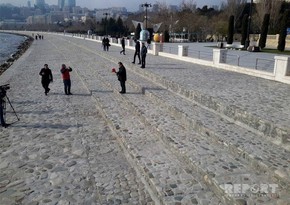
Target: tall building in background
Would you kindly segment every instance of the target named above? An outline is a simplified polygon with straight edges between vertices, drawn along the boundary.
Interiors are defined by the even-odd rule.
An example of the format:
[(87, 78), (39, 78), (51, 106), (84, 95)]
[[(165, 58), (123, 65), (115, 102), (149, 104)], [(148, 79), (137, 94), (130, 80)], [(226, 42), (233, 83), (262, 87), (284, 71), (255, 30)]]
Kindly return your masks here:
[(27, 1), (27, 7), (30, 8), (31, 8), (31, 1)]
[(65, 0), (58, 0), (58, 7), (62, 10), (64, 7)]
[(44, 8), (45, 6), (45, 0), (35, 0), (35, 6), (39, 8)]
[(66, 11), (72, 12), (72, 10), (76, 5), (76, 0), (64, 0), (64, 6), (63, 10)]
[(64, 2), (64, 6), (67, 7), (72, 8), (76, 6), (76, 0), (65, 0)]

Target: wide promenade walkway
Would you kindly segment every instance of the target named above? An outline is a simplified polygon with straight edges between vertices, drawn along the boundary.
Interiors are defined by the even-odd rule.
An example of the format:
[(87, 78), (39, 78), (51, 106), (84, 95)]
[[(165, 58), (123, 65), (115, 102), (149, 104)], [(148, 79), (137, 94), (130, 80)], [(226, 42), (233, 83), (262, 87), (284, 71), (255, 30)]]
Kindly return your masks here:
[[(146, 69), (141, 69), (137, 64), (131, 64), (134, 50), (126, 49), (126, 55), (120, 55), (121, 47), (113, 45), (108, 52), (103, 51), (100, 43), (56, 34), (44, 34), (44, 40), (35, 41), (27, 52), (0, 77), (0, 85), (10, 83), (11, 87), (7, 94), (21, 120), (6, 129), (0, 127), (0, 204), (140, 204), (267, 204), (286, 204), (289, 200), (290, 170), (289, 166), (290, 120), (290, 85), (163, 57), (148, 55)], [(260, 187), (263, 192), (252, 194), (249, 189), (235, 197), (236, 192), (229, 192), (228, 184), (244, 184), (253, 185), (267, 184), (267, 188), (274, 187), (270, 195)], [(54, 77), (50, 93), (46, 97), (40, 83), (39, 71), (46, 62), (52, 70)], [(62, 62), (72, 67), (72, 96), (65, 96), (59, 70)], [(127, 94), (123, 95), (119, 94), (120, 85), (111, 69), (117, 66), (118, 61), (122, 61), (127, 69)], [(9, 122), (15, 121), (15, 117), (11, 109), (7, 115)]]

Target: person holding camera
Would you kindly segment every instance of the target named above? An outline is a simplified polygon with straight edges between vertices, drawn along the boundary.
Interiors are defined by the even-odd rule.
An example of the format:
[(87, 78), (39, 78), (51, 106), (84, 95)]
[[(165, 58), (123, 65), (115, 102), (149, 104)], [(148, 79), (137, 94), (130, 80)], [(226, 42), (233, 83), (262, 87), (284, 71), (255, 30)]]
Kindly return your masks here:
[(72, 70), (72, 68), (68, 66), (68, 67), (64, 64), (62, 64), (61, 70), (60, 70), (62, 74), (62, 77), (64, 85), (64, 90), (66, 95), (72, 95), (71, 91), (69, 90), (71, 90), (71, 86), (70, 73)]
[(4, 114), (3, 106), (5, 102), (4, 99), (4, 98), (6, 95), (6, 91), (4, 89), (0, 89), (0, 121), (2, 126), (5, 127), (8, 125), (5, 123)]
[(53, 78), (52, 73), (48, 66), (48, 64), (44, 64), (44, 68), (42, 68), (39, 74), (41, 76), (42, 76), (41, 82), (43, 87), (45, 91), (45, 95), (47, 95), (47, 94), (50, 90), (49, 86), (50, 82), (53, 82)]

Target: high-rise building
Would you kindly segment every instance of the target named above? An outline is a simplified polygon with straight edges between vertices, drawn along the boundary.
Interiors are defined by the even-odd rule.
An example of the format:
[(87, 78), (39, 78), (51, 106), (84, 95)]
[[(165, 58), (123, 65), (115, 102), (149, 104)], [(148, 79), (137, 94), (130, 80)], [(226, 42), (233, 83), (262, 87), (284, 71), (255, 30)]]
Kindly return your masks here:
[(31, 1), (27, 1), (27, 7), (30, 8), (31, 8)]
[(35, 0), (35, 6), (39, 8), (44, 8), (45, 6), (45, 0)]
[(61, 9), (65, 8), (64, 7), (65, 0), (58, 0), (58, 7)]
[(71, 8), (76, 6), (76, 0), (65, 0), (64, 2), (64, 6), (67, 7)]

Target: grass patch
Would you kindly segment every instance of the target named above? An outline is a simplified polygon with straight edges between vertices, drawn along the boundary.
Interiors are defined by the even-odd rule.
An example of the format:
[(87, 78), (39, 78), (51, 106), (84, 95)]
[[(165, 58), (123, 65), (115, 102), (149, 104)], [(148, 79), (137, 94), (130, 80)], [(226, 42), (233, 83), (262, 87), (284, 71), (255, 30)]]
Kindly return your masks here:
[(290, 55), (290, 51), (288, 50), (286, 50), (282, 52), (276, 49), (262, 49), (262, 52), (267, 53), (277, 54), (284, 55)]

